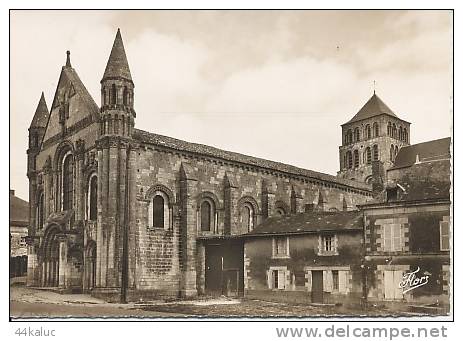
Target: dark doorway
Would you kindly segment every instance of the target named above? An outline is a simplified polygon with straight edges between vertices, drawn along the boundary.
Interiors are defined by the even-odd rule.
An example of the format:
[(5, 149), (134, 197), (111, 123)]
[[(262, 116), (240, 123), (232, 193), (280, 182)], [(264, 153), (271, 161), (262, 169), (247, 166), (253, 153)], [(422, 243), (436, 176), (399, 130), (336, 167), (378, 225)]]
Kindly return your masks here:
[(209, 245), (206, 247), (205, 282), (206, 289), (209, 293), (216, 294), (222, 294), (222, 288), (221, 286), (222, 280), (223, 260), (222, 249), (221, 245)]
[(215, 243), (213, 242), (206, 243), (205, 264), (205, 289), (207, 294), (212, 295), (218, 295), (235, 296), (242, 295), (244, 291), (243, 254), (243, 243), (240, 241), (219, 241)]
[(312, 271), (312, 302), (317, 303), (323, 303), (323, 271)]

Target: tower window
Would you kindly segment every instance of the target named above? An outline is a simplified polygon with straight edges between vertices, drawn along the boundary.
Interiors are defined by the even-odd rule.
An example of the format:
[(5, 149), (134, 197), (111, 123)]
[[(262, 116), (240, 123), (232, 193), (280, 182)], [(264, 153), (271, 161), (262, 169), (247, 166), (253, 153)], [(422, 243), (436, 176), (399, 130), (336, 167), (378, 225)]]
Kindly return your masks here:
[(378, 145), (374, 145), (373, 148), (373, 159), (375, 160), (379, 160), (379, 154)]
[(408, 143), (408, 133), (406, 128), (404, 128), (403, 135), (404, 133), (404, 137), (403, 141)]
[(379, 137), (379, 126), (377, 122), (376, 121), (373, 125), (374, 138), (375, 137)]
[(116, 85), (114, 84), (112, 84), (111, 91), (111, 97), (110, 95), (111, 103), (112, 105), (116, 104), (117, 100), (117, 94)]
[(359, 154), (358, 150), (355, 150), (354, 153), (354, 167), (357, 168), (359, 167)]
[(44, 220), (44, 194), (42, 193), (40, 193), (38, 201), (37, 210), (37, 229), (39, 230), (43, 228)]
[(367, 164), (371, 164), (371, 159), (372, 161), (371, 154), (371, 148), (369, 147), (367, 147), (365, 151), (365, 161)]
[(127, 86), (125, 86), (123, 92), (123, 104), (126, 106), (128, 106), (128, 91)]
[(355, 128), (354, 133), (355, 142), (361, 141), (360, 140), (360, 130), (359, 128)]
[(370, 139), (371, 137), (371, 129), (369, 123), (367, 126), (366, 124), (365, 131), (365, 137), (366, 139)]
[(393, 162), (395, 158), (395, 150), (393, 145), (391, 145), (390, 152), (390, 161), (392, 161)]
[(352, 154), (349, 150), (347, 153), (348, 167), (349, 169), (352, 168), (353, 164), (353, 161)]
[(391, 122), (388, 122), (387, 129), (387, 134), (388, 136), (392, 136), (392, 127)]

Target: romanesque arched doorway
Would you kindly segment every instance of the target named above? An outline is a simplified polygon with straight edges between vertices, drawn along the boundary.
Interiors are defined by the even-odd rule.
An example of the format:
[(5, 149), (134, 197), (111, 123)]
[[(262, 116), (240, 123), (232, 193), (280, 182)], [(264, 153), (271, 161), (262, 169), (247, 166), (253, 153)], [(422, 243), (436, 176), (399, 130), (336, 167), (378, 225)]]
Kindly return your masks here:
[(42, 261), (42, 277), (41, 275), (42, 286), (49, 287), (57, 287), (59, 283), (59, 241), (57, 237), (61, 230), (58, 225), (50, 225), (45, 232), (42, 244), (43, 253), (42, 251), (43, 258)]

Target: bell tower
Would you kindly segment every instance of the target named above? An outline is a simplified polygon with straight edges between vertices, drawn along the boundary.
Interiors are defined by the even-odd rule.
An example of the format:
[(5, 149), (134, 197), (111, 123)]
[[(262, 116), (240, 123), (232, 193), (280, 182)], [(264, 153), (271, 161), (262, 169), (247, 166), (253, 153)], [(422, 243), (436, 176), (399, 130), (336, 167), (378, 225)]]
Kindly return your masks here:
[(100, 130), (101, 136), (106, 135), (116, 135), (130, 137), (134, 126), (134, 119), (136, 115), (134, 108), (134, 87), (120, 31), (120, 29), (118, 29), (101, 83), (101, 105)]

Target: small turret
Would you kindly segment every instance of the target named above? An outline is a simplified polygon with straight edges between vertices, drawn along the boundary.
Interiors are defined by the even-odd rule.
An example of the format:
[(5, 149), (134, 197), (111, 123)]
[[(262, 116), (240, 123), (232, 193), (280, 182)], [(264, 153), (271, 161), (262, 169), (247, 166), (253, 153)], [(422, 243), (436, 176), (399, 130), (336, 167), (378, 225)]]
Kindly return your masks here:
[(35, 159), (37, 154), (38, 154), (48, 120), (49, 114), (48, 108), (45, 99), (43, 91), (41, 96), (29, 129), (29, 141), (27, 153), (28, 155), (28, 173), (35, 170)]
[(134, 119), (136, 116), (134, 109), (134, 86), (121, 35), (120, 30), (118, 29), (101, 83), (101, 126), (100, 131), (101, 135), (113, 135), (130, 136), (134, 125)]

